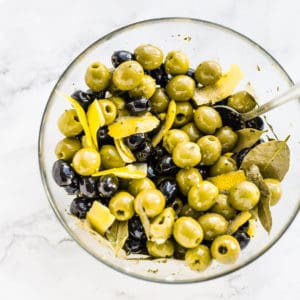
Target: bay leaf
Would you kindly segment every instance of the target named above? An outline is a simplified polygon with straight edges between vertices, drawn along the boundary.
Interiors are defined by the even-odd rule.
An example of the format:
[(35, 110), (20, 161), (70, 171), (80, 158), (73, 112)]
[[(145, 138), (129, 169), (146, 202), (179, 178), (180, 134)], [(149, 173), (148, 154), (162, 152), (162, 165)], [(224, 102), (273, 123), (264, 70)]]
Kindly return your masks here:
[(117, 221), (117, 219), (106, 233), (106, 236), (112, 245), (115, 251), (115, 255), (118, 256), (120, 251), (123, 247), (125, 243), (125, 242), (129, 235), (128, 228), (128, 221)]
[(272, 217), (270, 208), (270, 204), (271, 194), (267, 185), (264, 181), (262, 176), (257, 165), (251, 165), (246, 171), (246, 175), (248, 180), (252, 182), (259, 188), (260, 192), (260, 198), (257, 206), (258, 212), (258, 217), (262, 225), (267, 232), (270, 233), (272, 226)]
[(282, 181), (287, 172), (289, 168), (290, 158), (290, 151), (288, 146), (286, 142), (288, 140), (282, 141), (273, 140), (268, 142), (262, 143), (250, 150), (243, 160), (240, 168), (246, 170), (252, 165), (257, 165), (261, 173), (264, 178), (273, 178)]
[(235, 152), (236, 153), (246, 148), (252, 147), (260, 138), (261, 136), (265, 131), (259, 130), (252, 128), (246, 128), (238, 130), (236, 132), (238, 136), (238, 140), (236, 145), (232, 152)]

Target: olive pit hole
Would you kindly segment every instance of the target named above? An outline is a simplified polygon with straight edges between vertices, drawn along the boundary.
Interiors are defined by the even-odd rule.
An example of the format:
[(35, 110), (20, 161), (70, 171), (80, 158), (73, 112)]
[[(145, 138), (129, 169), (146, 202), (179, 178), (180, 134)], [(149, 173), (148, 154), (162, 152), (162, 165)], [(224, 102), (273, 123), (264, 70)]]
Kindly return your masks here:
[(100, 66), (99, 65), (98, 63), (93, 63), (91, 66), (91, 68), (96, 69)]
[(77, 115), (76, 116), (75, 115), (73, 119), (77, 122), (79, 122), (79, 119)]
[(159, 225), (162, 225), (164, 223), (165, 219), (165, 217), (161, 217), (163, 218), (159, 221)]
[(117, 212), (117, 215), (122, 216), (126, 215), (124, 214), (126, 213), (122, 210), (117, 210), (116, 214)]
[(112, 112), (112, 108), (108, 105), (104, 107), (106, 108), (105, 109), (106, 113), (111, 113)]
[(220, 254), (226, 254), (228, 251), (227, 247), (223, 246), (219, 246), (218, 251)]
[(182, 113), (180, 113), (176, 115), (176, 119), (179, 121), (182, 121), (185, 117), (186, 116)]

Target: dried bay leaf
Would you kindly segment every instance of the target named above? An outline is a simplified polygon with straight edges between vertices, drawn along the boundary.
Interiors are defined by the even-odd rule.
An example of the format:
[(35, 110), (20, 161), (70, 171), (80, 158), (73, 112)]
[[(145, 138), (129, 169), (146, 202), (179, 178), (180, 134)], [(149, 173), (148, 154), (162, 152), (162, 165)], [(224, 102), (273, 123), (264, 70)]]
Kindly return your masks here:
[(264, 178), (273, 178), (282, 181), (287, 172), (289, 168), (290, 158), (290, 151), (286, 142), (287, 138), (285, 141), (279, 141), (275, 140), (259, 144), (255, 147), (249, 151), (249, 152), (245, 157), (241, 165), (241, 169), (245, 170), (254, 165), (258, 166), (261, 174)]
[(243, 129), (237, 130), (236, 132), (238, 136), (238, 141), (233, 151), (234, 152), (236, 153), (246, 148), (252, 147), (260, 138), (261, 136), (265, 131), (259, 130), (252, 128), (245, 128)]
[(126, 221), (117, 221), (117, 219), (106, 233), (106, 236), (114, 248), (115, 252), (115, 255), (118, 256), (120, 251), (123, 247), (125, 243), (125, 242), (129, 235), (128, 228), (128, 222)]
[(258, 210), (258, 217), (262, 225), (267, 232), (270, 233), (272, 226), (272, 217), (270, 207), (270, 201), (271, 195), (267, 185), (264, 181), (262, 176), (257, 165), (251, 165), (246, 171), (246, 175), (249, 181), (253, 182), (259, 189), (260, 191), (260, 198), (259, 202), (257, 206)]

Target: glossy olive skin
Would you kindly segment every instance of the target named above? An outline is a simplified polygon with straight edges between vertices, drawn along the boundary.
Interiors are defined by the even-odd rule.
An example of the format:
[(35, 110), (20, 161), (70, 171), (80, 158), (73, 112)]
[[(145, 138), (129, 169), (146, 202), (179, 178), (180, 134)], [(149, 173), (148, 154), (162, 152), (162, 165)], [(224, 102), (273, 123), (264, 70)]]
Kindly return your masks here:
[(189, 267), (193, 270), (200, 272), (206, 270), (211, 264), (212, 260), (209, 248), (204, 245), (200, 245), (192, 249), (188, 249), (186, 253), (185, 254), (185, 261)]
[(168, 107), (169, 103), (169, 99), (165, 91), (165, 89), (161, 88), (157, 88), (152, 96), (149, 101), (151, 109), (151, 111), (158, 114), (158, 113), (162, 113), (166, 111)]
[(215, 176), (237, 170), (237, 168), (235, 160), (231, 158), (224, 155), (222, 155), (216, 162), (213, 166), (210, 167), (209, 171), (209, 175), (211, 176)]
[(194, 78), (195, 76), (196, 81), (205, 86), (207, 85), (211, 85), (215, 83), (219, 80), (222, 75), (222, 69), (220, 65), (220, 64), (215, 61), (205, 61), (198, 65), (195, 71)]
[(228, 221), (221, 215), (214, 213), (206, 213), (198, 218), (198, 222), (199, 222), (203, 230), (204, 234), (204, 239), (207, 240), (213, 240), (215, 237), (226, 233), (228, 226)]
[(238, 258), (240, 253), (240, 247), (238, 241), (233, 237), (229, 235), (222, 235), (215, 238), (211, 246), (211, 251), (212, 257), (216, 259), (219, 262), (225, 264), (231, 264), (235, 262)]
[(60, 117), (58, 120), (58, 127), (62, 134), (66, 136), (67, 137), (74, 137), (78, 135), (82, 132), (83, 129), (78, 117), (75, 109), (69, 109), (71, 110), (66, 110)]
[(200, 225), (197, 221), (190, 217), (186, 217), (185, 216), (178, 218), (175, 222), (173, 231), (173, 235), (177, 243), (182, 246), (186, 248), (193, 248), (199, 245), (203, 239), (203, 231)]
[(77, 173), (83, 176), (88, 176), (93, 174), (99, 170), (101, 163), (101, 158), (99, 154), (100, 153), (95, 150), (90, 148), (83, 148), (76, 152), (76, 153), (73, 158), (72, 163), (73, 168), (74, 168)]
[(265, 178), (264, 181), (267, 185), (270, 192), (271, 193), (270, 204), (272, 206), (276, 204), (277, 204), (281, 197), (282, 193), (282, 191), (280, 183), (281, 182), (276, 179), (270, 178)]
[(166, 202), (165, 198), (161, 192), (159, 190), (155, 189), (147, 189), (139, 192), (136, 197), (134, 201), (134, 207), (137, 214), (141, 214), (141, 208), (145, 212), (147, 216), (152, 218), (156, 216), (162, 212), (165, 206)]
[(126, 91), (131, 90), (138, 86), (141, 82), (144, 75), (144, 72), (142, 67), (138, 62), (134, 61), (126, 61), (122, 63), (115, 69), (115, 70), (113, 74), (112, 81), (116, 88), (122, 91)]
[(117, 111), (125, 109), (125, 103), (126, 103), (124, 99), (122, 97), (116, 96), (114, 96), (107, 99), (110, 100), (112, 102), (113, 102), (117, 109)]
[(110, 74), (109, 70), (103, 63), (99, 62), (93, 62), (87, 69), (85, 75), (85, 81), (87, 85), (92, 91), (97, 92), (102, 91), (108, 87), (110, 80), (111, 75)]
[(223, 194), (219, 194), (216, 199), (216, 200), (215, 204), (211, 207), (210, 211), (221, 215), (227, 220), (229, 220), (233, 218), (236, 214), (236, 210), (230, 205), (228, 200), (228, 196)]
[(169, 203), (166, 205), (174, 209), (176, 216), (179, 216), (183, 207), (183, 201), (178, 197), (176, 197), (175, 200), (170, 203)]
[(120, 156), (115, 146), (111, 145), (103, 145), (100, 150), (100, 153), (102, 161), (102, 167), (105, 169), (116, 168), (125, 166), (125, 163)]
[(201, 106), (196, 109), (196, 110), (194, 114), (194, 121), (199, 130), (204, 133), (209, 134), (213, 134), (218, 128), (222, 127), (222, 120), (220, 115), (217, 110), (211, 107), (207, 106)]
[(108, 125), (112, 123), (115, 119), (117, 115), (117, 108), (116, 106), (111, 100), (107, 99), (100, 99), (102, 100), (98, 100), (98, 102), (102, 110), (105, 120), (105, 125)]
[(204, 135), (200, 132), (200, 131), (196, 126), (194, 122), (189, 122), (180, 129), (184, 131), (189, 135), (190, 141), (195, 142), (201, 137)]
[(187, 142), (190, 140), (188, 135), (183, 131), (178, 129), (171, 129), (164, 135), (163, 140), (163, 147), (170, 153), (172, 153), (173, 150), (178, 143), (183, 142)]
[(147, 177), (139, 179), (134, 179), (130, 180), (128, 187), (128, 190), (131, 195), (135, 196), (141, 191), (148, 189), (155, 189), (155, 185), (152, 180)]
[(156, 89), (156, 85), (155, 81), (152, 77), (148, 75), (144, 75), (142, 78), (142, 79), (138, 86), (133, 89), (129, 91), (129, 96), (133, 98), (136, 97), (143, 97), (147, 99), (150, 99), (153, 95)]
[(134, 51), (135, 58), (142, 66), (145, 70), (152, 70), (158, 68), (162, 64), (163, 60), (163, 53), (161, 49), (153, 45), (147, 44), (145, 45), (141, 45), (137, 47)]
[(190, 102), (186, 101), (182, 102), (177, 102), (176, 105), (176, 114), (175, 119), (173, 123), (173, 127), (181, 127), (190, 122), (193, 118), (193, 108)]
[(255, 108), (256, 104), (256, 102), (254, 98), (246, 91), (241, 91), (237, 93), (236, 93), (229, 97), (227, 105), (233, 108), (237, 111), (241, 113), (245, 113), (250, 111)]
[(111, 198), (117, 191), (119, 187), (119, 180), (115, 175), (111, 174), (107, 174), (100, 177), (97, 184), (97, 189), (100, 197), (103, 198)]
[(260, 192), (257, 186), (253, 183), (249, 181), (244, 181), (239, 183), (232, 188), (230, 190), (229, 196), (228, 200), (231, 206), (236, 209), (242, 211), (247, 211), (255, 207), (258, 202), (260, 198)]
[(191, 142), (181, 142), (176, 145), (173, 150), (172, 154), (172, 158), (174, 162), (175, 165), (181, 168), (188, 168), (193, 167), (199, 164), (201, 160), (201, 154), (199, 146), (195, 143)]
[(218, 138), (212, 135), (206, 135), (202, 137), (197, 141), (197, 144), (200, 148), (202, 157), (201, 162), (201, 164), (206, 165), (212, 165), (218, 160), (221, 155), (222, 147), (220, 142)]
[(188, 169), (180, 169), (176, 176), (176, 180), (179, 187), (181, 193), (186, 197), (191, 187), (199, 183), (203, 180), (201, 175), (198, 169), (194, 168), (190, 168)]
[(148, 252), (152, 257), (161, 258), (169, 257), (173, 256), (174, 252), (174, 244), (172, 240), (168, 240), (165, 242), (161, 244), (158, 244), (154, 242), (148, 240), (146, 243), (147, 248)]
[(238, 140), (238, 136), (237, 133), (233, 131), (231, 127), (227, 126), (224, 126), (217, 130), (217, 131), (215, 134), (215, 135), (219, 140), (221, 144), (222, 148), (222, 153), (225, 153), (231, 151), (235, 146)]
[(210, 182), (205, 180), (195, 185), (189, 190), (188, 195), (188, 204), (194, 209), (198, 211), (205, 211), (212, 207), (216, 201), (216, 199), (218, 195), (218, 188)]
[(118, 192), (111, 198), (109, 202), (109, 206), (110, 212), (114, 215), (116, 219), (120, 221), (124, 221), (128, 220), (132, 218), (135, 212), (134, 211), (134, 205), (133, 207), (134, 198), (132, 195), (127, 192), (123, 191), (119, 191), (121, 192)]
[(193, 96), (195, 89), (195, 82), (191, 77), (184, 75), (178, 75), (174, 77), (168, 82), (168, 83), (166, 87), (167, 95), (168, 93), (169, 98), (178, 101), (187, 101)]
[(169, 74), (174, 75), (185, 74), (188, 72), (189, 68), (189, 60), (187, 55), (182, 51), (170, 51), (167, 55), (165, 61), (165, 71)]
[(55, 153), (57, 158), (66, 161), (70, 162), (77, 151), (81, 149), (81, 143), (78, 139), (74, 138), (64, 138), (64, 139), (58, 142), (55, 148)]
[(123, 62), (127, 61), (132, 60), (134, 59), (134, 55), (130, 52), (125, 50), (119, 50), (117, 51), (116, 51), (112, 54), (111, 59), (112, 64), (115, 68)]

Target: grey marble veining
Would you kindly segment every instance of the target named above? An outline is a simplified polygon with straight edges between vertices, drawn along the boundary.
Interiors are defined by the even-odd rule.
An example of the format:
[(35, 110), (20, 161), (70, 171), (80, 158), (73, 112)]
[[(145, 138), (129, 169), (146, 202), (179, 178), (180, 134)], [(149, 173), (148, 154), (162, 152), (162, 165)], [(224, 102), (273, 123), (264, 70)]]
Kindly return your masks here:
[(98, 262), (79, 247), (68, 235), (54, 216), (43, 191), (38, 170), (37, 151), (38, 130), (43, 110), (51, 90), (59, 76), (76, 55), (101, 36), (121, 26), (144, 19), (168, 16), (182, 16), (206, 19), (231, 27), (247, 35), (258, 42), (277, 58), (295, 80), (300, 79), (300, 40), (298, 32), (300, 25), (300, 6), (297, 1), (265, 0), (224, 1), (220, 0), (201, 1), (193, 0), (182, 1), (174, 0), (145, 2), (136, 0), (128, 1), (67, 0), (37, 1), (0, 0), (0, 141), (0, 184), (1, 198), (0, 221), (0, 298), (5, 300), (18, 299), (110, 299), (134, 300), (139, 299), (172, 299), (176, 300), (211, 299), (298, 299), (300, 292), (299, 265), (300, 227), (299, 216), (283, 238), (265, 255), (247, 267), (223, 278), (199, 284), (181, 285), (174, 286), (150, 283), (128, 277), (112, 270)]

